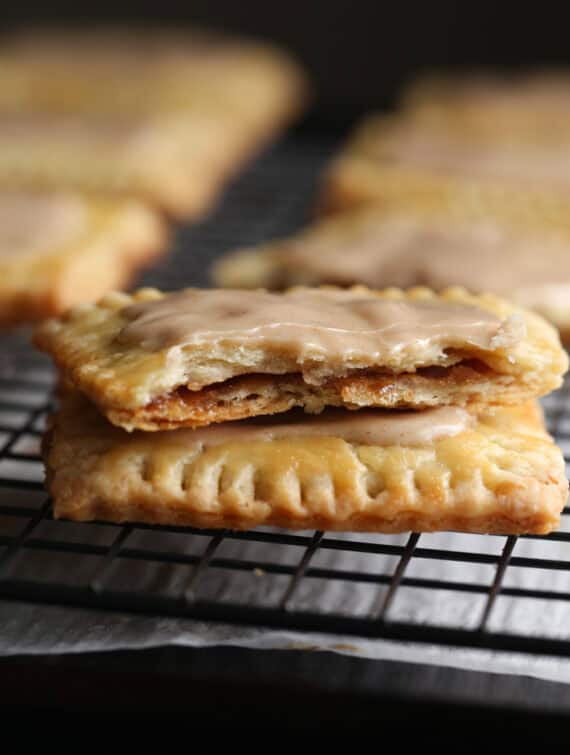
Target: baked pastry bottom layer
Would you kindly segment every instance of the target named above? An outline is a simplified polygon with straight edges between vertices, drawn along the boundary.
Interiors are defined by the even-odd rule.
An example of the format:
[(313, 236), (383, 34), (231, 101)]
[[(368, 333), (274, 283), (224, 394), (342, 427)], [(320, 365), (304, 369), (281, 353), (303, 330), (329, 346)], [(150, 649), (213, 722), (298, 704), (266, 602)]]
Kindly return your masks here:
[(556, 527), (568, 493), (562, 454), (545, 430), (541, 411), (535, 403), (513, 408), (504, 408), (480, 417), (473, 427), (452, 437), (443, 438), (426, 447), (357, 445), (337, 437), (291, 438), (267, 441), (227, 442), (208, 447), (196, 441), (192, 430), (184, 429), (157, 433), (127, 432), (110, 424), (80, 394), (65, 395), (61, 408), (54, 418), (43, 444), (47, 486), (54, 500), (54, 516), (79, 521), (98, 520), (246, 530), (261, 525), (295, 529), (384, 532), (456, 530), (500, 534), (547, 533)]

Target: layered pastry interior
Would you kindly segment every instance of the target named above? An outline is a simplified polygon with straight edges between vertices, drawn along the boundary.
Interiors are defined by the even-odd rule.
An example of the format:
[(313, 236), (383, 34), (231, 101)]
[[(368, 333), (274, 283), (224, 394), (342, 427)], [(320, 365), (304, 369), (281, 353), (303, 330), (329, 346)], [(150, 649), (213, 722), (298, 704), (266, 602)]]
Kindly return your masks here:
[(515, 404), (543, 394), (559, 386), (568, 361), (555, 330), (538, 316), (491, 296), (471, 296), (462, 289), (450, 289), (438, 295), (427, 289), (373, 291), (364, 287), (311, 289), (299, 287), (282, 294), (263, 291), (209, 290), (188, 289), (168, 295), (148, 288), (133, 295), (118, 294), (72, 311), (65, 317), (42, 324), (35, 334), (35, 343), (54, 357), (66, 384), (88, 396), (111, 422), (127, 429), (159, 430), (184, 426), (195, 427), (260, 415), (284, 412), (297, 406), (315, 414), (330, 406), (358, 409), (369, 407), (416, 409), (451, 404), (470, 408), (483, 404)]
[(53, 497), (55, 516), (76, 520), (137, 521), (166, 524), (243, 529), (264, 525), (301, 529), (344, 530), (382, 532), (453, 530), (500, 533), (546, 533), (556, 526), (568, 492), (562, 455), (545, 431), (540, 409), (534, 403), (473, 415), (458, 406), (411, 411), (325, 409), (319, 416), (308, 416), (300, 410), (272, 417), (260, 417), (194, 429), (180, 429), (157, 433), (127, 432), (110, 424), (83, 396), (68, 392), (43, 443), (48, 488)]
[(454, 212), (444, 207), (431, 211), (409, 199), (403, 202), (349, 212), (318, 222), (293, 236), (228, 254), (214, 265), (212, 272), (215, 284), (223, 287), (285, 289), (293, 285), (341, 285), (365, 284), (374, 287), (396, 286), (402, 288), (423, 285), (437, 291), (453, 285), (461, 285), (475, 292), (492, 292), (508, 298), (518, 304), (538, 311), (555, 325), (565, 338), (570, 336), (570, 229), (563, 223), (550, 223), (523, 217), (511, 217), (491, 208), (485, 213), (466, 207)]

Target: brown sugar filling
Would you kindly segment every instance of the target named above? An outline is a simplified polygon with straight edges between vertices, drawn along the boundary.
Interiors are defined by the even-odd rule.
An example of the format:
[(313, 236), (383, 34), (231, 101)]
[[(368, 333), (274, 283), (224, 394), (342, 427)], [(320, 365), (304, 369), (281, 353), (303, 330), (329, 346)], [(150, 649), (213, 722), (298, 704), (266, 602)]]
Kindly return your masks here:
[(307, 398), (330, 394), (342, 395), (343, 388), (355, 383), (368, 383), (372, 389), (407, 375), (416, 380), (436, 381), (442, 385), (458, 383), (464, 384), (480, 380), (482, 376), (492, 373), (492, 369), (481, 361), (476, 359), (468, 359), (450, 367), (432, 366), (420, 368), (414, 373), (396, 373), (380, 370), (361, 370), (353, 375), (328, 381), (321, 386), (307, 385), (300, 374), (272, 375), (257, 374), (240, 376), (209, 386), (198, 391), (193, 391), (184, 386), (180, 386), (170, 393), (157, 397), (144, 408), (145, 417), (158, 420), (175, 415), (179, 416), (191, 410), (201, 414), (224, 408), (235, 402), (250, 403), (266, 398), (269, 402), (279, 397), (303, 397)]

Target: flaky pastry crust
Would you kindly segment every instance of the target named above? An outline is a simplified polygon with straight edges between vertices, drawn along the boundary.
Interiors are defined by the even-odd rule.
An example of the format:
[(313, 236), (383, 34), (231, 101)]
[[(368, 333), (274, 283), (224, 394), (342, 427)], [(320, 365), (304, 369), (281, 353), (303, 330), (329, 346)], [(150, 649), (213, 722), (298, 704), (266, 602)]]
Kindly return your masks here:
[(107, 422), (86, 400), (76, 394), (67, 395), (44, 440), (47, 486), (54, 500), (54, 516), (78, 521), (97, 520), (238, 529), (267, 525), (296, 529), (344, 530), (383, 532), (454, 530), (501, 534), (546, 533), (557, 526), (568, 488), (562, 455), (547, 433), (537, 404), (502, 409), (480, 417), (473, 428), (452, 437), (441, 439), (426, 448), (355, 445), (338, 437), (292, 438), (268, 441), (228, 442), (208, 448), (193, 440), (193, 431), (185, 429), (154, 434), (139, 432), (129, 434)]
[[(62, 318), (41, 324), (34, 336), (34, 343), (52, 356), (66, 381), (91, 399), (110, 421), (127, 429), (159, 430), (181, 426), (194, 427), (261, 414), (272, 414), (300, 405), (310, 412), (318, 412), (328, 405), (357, 409), (366, 406), (418, 408), (443, 404), (470, 406), (521, 402), (548, 392), (559, 386), (568, 361), (555, 330), (538, 316), (490, 295), (474, 296), (457, 287), (438, 294), (424, 288), (374, 292), (361, 286), (352, 288), (354, 294), (403, 301), (427, 301), (475, 305), (498, 316), (504, 322), (514, 318), (526, 333), (520, 342), (483, 351), (466, 342), (444, 354), (426, 357), (425, 365), (404, 350), (393, 356), (390, 365), (360, 364), (358, 368), (343, 367), (317, 384), (300, 378), (301, 366), (287, 355), (268, 352), (261, 363), (259, 354), (218, 345), (214, 355), (209, 348), (183, 345), (154, 350), (148, 346), (123, 343), (119, 337), (128, 320), (124, 310), (134, 303), (161, 299), (168, 295), (153, 289), (143, 289), (131, 295), (116, 293), (103, 298), (99, 303), (75, 308)], [(209, 370), (218, 374), (221, 366), (228, 375), (196, 390), (187, 384), (190, 369)], [(332, 294), (338, 289), (326, 288)]]

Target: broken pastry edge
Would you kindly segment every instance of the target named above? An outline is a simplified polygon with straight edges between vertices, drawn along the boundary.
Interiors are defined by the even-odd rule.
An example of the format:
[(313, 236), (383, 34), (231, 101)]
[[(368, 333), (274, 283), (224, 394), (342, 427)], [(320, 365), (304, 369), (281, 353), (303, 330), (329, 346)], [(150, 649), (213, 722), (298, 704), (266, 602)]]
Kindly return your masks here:
[[(282, 413), (296, 407), (302, 408), (307, 414), (318, 414), (327, 407), (340, 407), (350, 410), (369, 408), (394, 409), (423, 409), (440, 406), (459, 406), (475, 413), (486, 407), (521, 404), (533, 397), (537, 393), (530, 388), (516, 390), (509, 381), (491, 380), (487, 384), (471, 386), (482, 379), (477, 371), (460, 363), (448, 369), (446, 377), (430, 378), (417, 373), (404, 374), (368, 373), (329, 381), (318, 389), (303, 382), (302, 376), (293, 374), (280, 376), (244, 375), (194, 392), (182, 387), (137, 409), (112, 408), (93, 401), (110, 422), (130, 432), (138, 429), (151, 432), (182, 427), (194, 428), (251, 417)], [(455, 381), (454, 374), (461, 373), (462, 379)]]
[[(135, 388), (121, 385), (119, 376), (99, 363), (95, 354), (77, 351), (77, 338), (59, 348), (59, 334), (65, 330), (67, 323), (95, 316), (94, 328), (100, 320), (107, 327), (114, 313), (118, 313), (118, 321), (109, 329), (111, 341), (121, 330), (120, 310), (134, 302), (151, 301), (169, 296), (155, 289), (142, 289), (132, 294), (113, 293), (94, 305), (88, 305), (72, 310), (61, 319), (49, 321), (36, 330), (34, 341), (39, 348), (50, 353), (67, 380), (84, 393), (113, 421), (119, 421), (127, 427), (135, 426), (134, 417), (139, 413), (147, 429), (151, 429), (144, 415), (158, 403), (171, 401), (176, 390), (187, 385), (184, 359), (193, 357), (189, 347), (186, 354), (178, 348), (174, 370), (165, 356), (169, 351), (150, 354), (143, 352), (141, 371), (147, 370), (151, 376), (156, 372), (163, 383), (152, 393), (137, 389), (136, 367), (134, 370)], [(512, 359), (498, 359), (499, 366), (506, 367), (504, 386), (500, 400), (506, 403), (515, 403), (541, 395), (559, 386), (569, 361), (561, 347), (556, 330), (533, 313), (524, 313), (530, 336), (529, 354), (525, 357), (535, 361), (534, 370), (521, 368), (508, 372)], [(487, 295), (475, 297), (456, 287), (437, 295), (428, 289), (418, 287), (407, 291), (388, 289), (383, 292), (371, 292), (366, 287), (354, 286), (350, 291), (377, 295), (393, 299), (460, 301), (486, 305), (492, 311), (498, 311), (501, 316), (520, 311), (498, 297)], [(289, 372), (282, 370), (280, 374), (268, 370), (267, 379), (283, 380), (299, 371), (294, 364)], [(386, 400), (384, 406), (404, 406), (401, 393), (400, 398)], [(471, 395), (462, 400), (464, 404), (480, 402), (471, 386)], [(348, 376), (362, 385), (362, 376), (367, 370)], [(360, 401), (344, 397), (343, 403), (363, 405)], [(238, 374), (251, 377), (255, 370), (242, 369)], [(223, 392), (227, 382), (210, 383)], [(344, 392), (350, 392), (349, 382), (344, 375), (339, 380), (345, 379)], [(494, 369), (493, 358), (487, 355), (485, 363)], [(403, 370), (391, 372), (401, 377), (410, 374)], [(419, 405), (433, 405), (433, 401), (422, 399)], [(197, 403), (205, 395), (194, 392)], [(91, 337), (89, 326), (84, 336)], [(511, 400), (506, 395), (508, 389), (512, 394)], [(493, 403), (488, 396), (483, 402)], [(522, 385), (516, 387), (517, 378)], [(479, 356), (469, 353), (469, 358)], [(129, 369), (133, 369), (132, 359)]]

